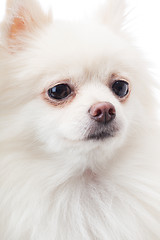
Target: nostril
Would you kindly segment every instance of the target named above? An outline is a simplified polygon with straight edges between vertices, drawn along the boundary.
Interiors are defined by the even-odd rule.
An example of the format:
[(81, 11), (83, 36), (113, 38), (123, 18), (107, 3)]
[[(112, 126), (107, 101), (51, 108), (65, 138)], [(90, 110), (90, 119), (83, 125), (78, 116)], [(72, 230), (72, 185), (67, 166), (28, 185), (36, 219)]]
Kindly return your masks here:
[(108, 112), (110, 116), (115, 116), (116, 112), (115, 113), (115, 108), (110, 108), (108, 111)]
[(94, 118), (95, 117), (97, 117), (101, 115), (102, 114), (103, 114), (101, 109), (97, 109), (95, 112)]

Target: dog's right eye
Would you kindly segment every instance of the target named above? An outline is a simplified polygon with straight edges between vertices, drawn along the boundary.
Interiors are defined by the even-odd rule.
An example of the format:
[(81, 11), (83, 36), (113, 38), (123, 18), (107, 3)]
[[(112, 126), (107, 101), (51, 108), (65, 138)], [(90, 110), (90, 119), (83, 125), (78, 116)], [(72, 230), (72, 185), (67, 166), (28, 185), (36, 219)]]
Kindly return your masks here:
[(49, 89), (48, 92), (48, 96), (52, 99), (58, 100), (62, 100), (68, 97), (71, 93), (72, 92), (71, 89), (68, 84), (59, 84), (55, 86), (54, 87)]

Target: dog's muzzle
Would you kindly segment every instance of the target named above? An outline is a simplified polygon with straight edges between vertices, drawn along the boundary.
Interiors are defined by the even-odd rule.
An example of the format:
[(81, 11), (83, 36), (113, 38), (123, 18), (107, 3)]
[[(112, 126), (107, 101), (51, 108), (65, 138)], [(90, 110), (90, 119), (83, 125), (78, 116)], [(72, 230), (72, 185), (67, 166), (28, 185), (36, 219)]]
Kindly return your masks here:
[(98, 140), (102, 140), (109, 137), (114, 137), (118, 129), (116, 122), (114, 119), (116, 118), (116, 112), (115, 108), (112, 103), (106, 102), (100, 102), (91, 106), (91, 107), (88, 112), (89, 112), (90, 117), (92, 120), (92, 122), (88, 132), (87, 140), (92, 139)]

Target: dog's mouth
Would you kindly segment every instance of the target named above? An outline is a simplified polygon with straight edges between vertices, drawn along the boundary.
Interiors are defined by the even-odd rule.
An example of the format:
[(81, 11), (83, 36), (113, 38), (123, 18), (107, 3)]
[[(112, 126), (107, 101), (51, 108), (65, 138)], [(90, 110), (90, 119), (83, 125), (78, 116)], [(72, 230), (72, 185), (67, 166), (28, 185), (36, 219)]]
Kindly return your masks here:
[(94, 126), (90, 127), (89, 131), (88, 132), (88, 136), (87, 134), (86, 140), (104, 140), (108, 138), (115, 137), (117, 133), (119, 130), (119, 129), (118, 125), (114, 123), (115, 124), (110, 123), (112, 124), (106, 124), (108, 125), (103, 124), (103, 125), (96, 124), (96, 126)]

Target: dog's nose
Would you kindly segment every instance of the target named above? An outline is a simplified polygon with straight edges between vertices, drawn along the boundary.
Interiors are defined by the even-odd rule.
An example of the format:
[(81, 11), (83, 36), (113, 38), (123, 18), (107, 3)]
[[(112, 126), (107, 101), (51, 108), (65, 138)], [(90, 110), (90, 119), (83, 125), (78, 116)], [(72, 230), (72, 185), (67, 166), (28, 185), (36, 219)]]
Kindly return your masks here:
[(93, 119), (98, 122), (105, 124), (106, 124), (114, 119), (116, 115), (116, 111), (114, 106), (112, 106), (114, 105), (108, 102), (100, 102), (98, 103), (97, 103), (91, 106), (90, 110), (89, 108), (89, 113), (92, 119)]

